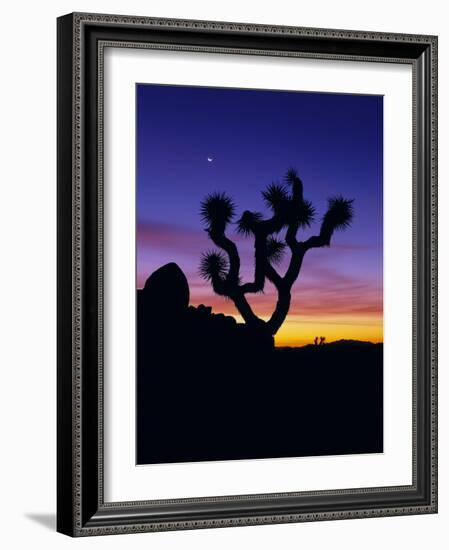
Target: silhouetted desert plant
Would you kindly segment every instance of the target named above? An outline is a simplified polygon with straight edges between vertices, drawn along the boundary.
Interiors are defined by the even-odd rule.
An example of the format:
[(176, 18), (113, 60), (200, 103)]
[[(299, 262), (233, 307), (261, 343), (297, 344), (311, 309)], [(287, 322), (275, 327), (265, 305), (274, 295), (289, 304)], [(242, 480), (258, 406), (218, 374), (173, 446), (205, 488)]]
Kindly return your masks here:
[[(260, 212), (246, 210), (237, 221), (237, 231), (244, 236), (254, 238), (254, 281), (243, 283), (240, 278), (241, 261), (236, 244), (227, 236), (226, 231), (230, 223), (234, 221), (236, 209), (234, 201), (224, 192), (213, 193), (205, 197), (201, 204), (201, 216), (210, 239), (220, 250), (211, 250), (203, 253), (200, 263), (200, 275), (210, 282), (215, 292), (232, 300), (247, 325), (262, 330), (271, 335), (276, 334), (287, 316), (290, 307), (292, 287), (301, 270), (304, 257), (307, 251), (313, 248), (329, 246), (334, 232), (348, 228), (353, 218), (353, 201), (339, 196), (328, 198), (328, 210), (323, 217), (319, 234), (302, 241), (297, 238), (298, 231), (310, 226), (315, 216), (315, 210), (312, 204), (303, 197), (303, 184), (295, 169), (290, 169), (286, 175), (284, 184), (272, 183), (261, 193), (264, 201), (271, 211), (271, 217), (267, 218)], [(263, 292), (266, 278), (276, 287), (278, 297), (273, 313), (267, 321), (260, 319), (253, 311), (246, 297), (250, 293)], [(283, 276), (275, 268), (282, 260), (288, 249), (290, 253), (290, 261)], [(319, 346), (324, 343), (325, 337), (320, 337)], [(279, 238), (280, 232), (285, 232), (283, 238)]]
[(323, 336), (319, 336), (321, 337), (316, 336), (314, 339), (314, 345), (317, 346), (323, 346), (325, 343), (326, 338)]

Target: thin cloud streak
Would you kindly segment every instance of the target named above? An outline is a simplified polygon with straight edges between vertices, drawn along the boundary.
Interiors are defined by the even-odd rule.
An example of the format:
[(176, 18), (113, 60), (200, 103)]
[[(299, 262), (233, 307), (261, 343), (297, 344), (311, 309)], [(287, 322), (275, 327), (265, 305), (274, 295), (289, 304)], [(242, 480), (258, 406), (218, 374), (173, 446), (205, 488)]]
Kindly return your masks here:
[[(290, 315), (298, 315), (320, 316), (325, 312), (342, 316), (355, 313), (364, 314), (383, 314), (383, 292), (379, 281), (368, 276), (364, 278), (351, 276), (332, 266), (335, 255), (329, 247), (326, 256), (322, 255), (306, 257), (299, 277), (293, 289)], [(159, 223), (138, 224), (138, 247), (139, 253), (138, 276), (138, 288), (143, 287), (146, 279), (153, 271), (168, 261), (176, 260), (184, 270), (189, 281), (192, 304), (205, 303), (213, 307), (214, 311), (229, 314), (237, 314), (232, 302), (214, 294), (210, 284), (200, 278), (197, 269), (200, 252), (210, 247), (210, 243), (204, 231), (176, 225)], [(248, 299), (259, 315), (270, 316), (277, 300), (276, 290), (267, 282), (264, 293), (248, 295)], [(240, 249), (244, 246), (242, 256), (242, 274), (247, 281), (253, 277), (252, 239), (240, 239), (238, 244)], [(280, 270), (285, 270), (286, 264)]]

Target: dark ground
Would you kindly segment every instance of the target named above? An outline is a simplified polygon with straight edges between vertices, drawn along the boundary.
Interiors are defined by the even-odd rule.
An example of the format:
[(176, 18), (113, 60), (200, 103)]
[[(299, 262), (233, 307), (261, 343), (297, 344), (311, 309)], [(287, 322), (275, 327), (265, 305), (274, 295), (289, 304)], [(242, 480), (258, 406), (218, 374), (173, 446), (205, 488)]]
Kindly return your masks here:
[(230, 317), (215, 315), (207, 306), (189, 307), (189, 289), (186, 277), (176, 264), (171, 263), (161, 267), (148, 278), (144, 289), (137, 293), (137, 464), (216, 460), (244, 459), (383, 452), (383, 345), (346, 341), (316, 346), (274, 349), (272, 338), (253, 333)]
[(165, 342), (159, 337), (154, 346), (141, 346), (138, 359), (137, 464), (239, 459), (383, 452), (383, 345), (344, 343), (267, 351), (257, 354), (214, 345), (206, 340), (197, 348), (170, 339)]

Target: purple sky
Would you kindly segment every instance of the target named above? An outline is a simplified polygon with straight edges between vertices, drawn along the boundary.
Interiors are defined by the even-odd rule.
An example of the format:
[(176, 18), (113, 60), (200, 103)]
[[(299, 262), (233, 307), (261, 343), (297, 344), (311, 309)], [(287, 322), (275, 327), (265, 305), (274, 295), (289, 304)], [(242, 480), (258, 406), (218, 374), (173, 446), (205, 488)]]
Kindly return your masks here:
[[(295, 167), (303, 181), (305, 198), (312, 201), (317, 211), (317, 221), (303, 233), (304, 238), (319, 231), (319, 222), (326, 209), (328, 197), (337, 194), (354, 199), (355, 217), (351, 229), (335, 234), (330, 248), (311, 250), (306, 257), (301, 274), (295, 286), (291, 315), (292, 322), (282, 341), (305, 341), (309, 336), (291, 336), (301, 329), (300, 324), (325, 325), (329, 334), (338, 326), (366, 327), (367, 338), (382, 340), (382, 185), (383, 163), (383, 98), (378, 96), (150, 85), (137, 85), (137, 285), (141, 288), (151, 272), (167, 262), (176, 261), (185, 272), (191, 287), (191, 303), (212, 305), (215, 312), (235, 313), (232, 304), (214, 295), (210, 285), (197, 276), (200, 253), (213, 247), (203, 229), (199, 215), (200, 201), (211, 191), (226, 191), (237, 203), (237, 218), (245, 209), (265, 211), (260, 192), (273, 181), (281, 181), (288, 168)], [(252, 277), (252, 240), (237, 237), (242, 257), (242, 276)], [(251, 298), (261, 316), (271, 312), (275, 294), (267, 287), (267, 293)], [(337, 335), (349, 336), (344, 330), (335, 329)]]

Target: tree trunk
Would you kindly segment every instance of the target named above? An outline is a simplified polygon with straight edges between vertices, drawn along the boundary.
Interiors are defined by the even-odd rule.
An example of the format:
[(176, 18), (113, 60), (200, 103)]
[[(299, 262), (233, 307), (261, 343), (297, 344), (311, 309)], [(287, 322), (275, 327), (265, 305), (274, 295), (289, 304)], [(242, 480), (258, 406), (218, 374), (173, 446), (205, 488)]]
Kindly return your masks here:
[(266, 324), (264, 321), (255, 315), (250, 306), (243, 293), (239, 292), (230, 296), (239, 312), (247, 325), (254, 327), (259, 327)]
[(291, 294), (289, 289), (285, 288), (279, 288), (278, 291), (278, 298), (275, 309), (271, 317), (267, 323), (267, 327), (271, 335), (275, 335), (285, 320), (288, 314), (290, 306), (291, 300)]

